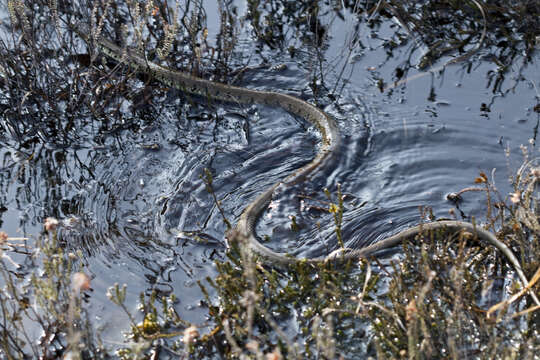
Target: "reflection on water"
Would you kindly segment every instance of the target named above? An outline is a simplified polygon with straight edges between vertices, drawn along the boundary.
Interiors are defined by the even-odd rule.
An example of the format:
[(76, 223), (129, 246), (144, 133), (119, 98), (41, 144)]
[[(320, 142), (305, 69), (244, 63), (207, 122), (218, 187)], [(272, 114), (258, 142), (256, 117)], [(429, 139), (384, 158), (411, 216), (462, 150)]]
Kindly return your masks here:
[[(201, 323), (206, 311), (194, 309), (203, 299), (196, 282), (214, 273), (213, 259), (223, 258), (225, 223), (201, 177), (207, 167), (214, 176), (213, 189), (231, 223), (260, 192), (312, 158), (319, 137), (304, 121), (276, 108), (210, 103), (128, 77), (121, 84), (137, 88), (137, 93), (125, 92), (126, 99), (106, 100), (123, 112), (122, 123), (106, 124), (88, 114), (87, 122), (74, 134), (66, 129), (65, 144), (50, 141), (39, 126), (15, 129), (7, 111), (2, 118), (0, 189), (0, 225), (5, 232), (30, 235), (39, 231), (42, 218), (53, 216), (64, 222), (60, 235), (67, 248), (84, 250), (89, 271), (95, 275), (95, 297), (105, 303), (104, 292), (113, 282), (129, 283), (133, 294), (154, 289), (178, 294), (180, 314), (188, 320)], [(253, 54), (252, 65), (267, 60), (273, 65), (283, 63), (286, 67), (246, 70), (238, 85), (287, 93), (315, 102), (338, 120), (343, 136), (343, 145), (334, 168), (310, 181), (277, 193), (271, 207), (258, 224), (258, 234), (271, 237), (270, 247), (297, 254), (319, 255), (336, 249), (332, 218), (325, 210), (323, 187), (335, 192), (336, 184), (342, 184), (346, 208), (343, 233), (349, 247), (361, 247), (419, 222), (420, 206), (431, 206), (438, 217), (451, 217), (452, 205), (444, 199), (447, 193), (469, 186), (479, 171), (493, 173), (501, 194), (508, 193), (507, 174), (522, 161), (519, 146), (535, 139), (539, 116), (533, 109), (538, 100), (538, 61), (508, 69), (502, 80), (493, 85), (494, 64), (480, 57), (471, 64), (457, 64), (382, 94), (376, 86), (381, 77), (387, 78), (419, 49), (406, 46), (388, 50), (389, 38), (407, 38), (395, 32), (396, 24), (380, 18), (375, 26), (350, 8), (320, 10), (302, 4), (301, 9), (314, 17), (288, 26), (295, 31), (281, 33), (282, 28), (276, 23), (271, 37), (248, 42), (253, 32), (267, 33), (262, 22), (241, 29), (238, 54)], [(483, 197), (470, 194), (462, 208), (467, 217), (482, 213)], [(292, 215), (299, 226), (299, 231), (290, 230)], [(69, 65), (82, 71), (82, 66), (70, 61)], [(300, 10), (289, 9), (288, 17)], [(289, 51), (280, 50), (290, 43)]]

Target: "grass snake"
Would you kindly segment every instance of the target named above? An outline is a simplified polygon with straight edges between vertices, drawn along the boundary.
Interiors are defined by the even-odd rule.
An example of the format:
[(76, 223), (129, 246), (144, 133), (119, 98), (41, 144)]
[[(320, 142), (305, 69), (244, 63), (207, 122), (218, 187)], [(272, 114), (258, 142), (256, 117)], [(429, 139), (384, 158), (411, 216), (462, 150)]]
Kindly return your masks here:
[[(321, 137), (321, 142), (315, 157), (307, 164), (297, 169), (258, 195), (242, 212), (234, 228), (227, 232), (228, 241), (240, 240), (245, 241), (251, 250), (266, 264), (279, 267), (286, 267), (299, 261), (316, 264), (331, 261), (337, 262), (371, 257), (381, 250), (391, 248), (419, 234), (434, 230), (465, 231), (473, 234), (500, 250), (511, 264), (525, 287), (528, 281), (522, 270), (520, 263), (509, 247), (496, 238), (494, 234), (471, 223), (460, 221), (437, 221), (424, 223), (407, 229), (364, 248), (352, 250), (344, 249), (336, 250), (329, 255), (313, 258), (300, 258), (277, 252), (263, 245), (257, 238), (255, 227), (257, 221), (270, 202), (274, 191), (281, 184), (286, 185), (303, 181), (324, 168), (336, 158), (340, 142), (340, 132), (335, 120), (324, 111), (309, 103), (293, 96), (271, 91), (254, 90), (215, 82), (196, 77), (184, 72), (170, 69), (149, 61), (144, 57), (128, 48), (122, 47), (89, 31), (85, 26), (80, 25), (73, 29), (90, 45), (94, 46), (105, 55), (120, 63), (126, 64), (134, 70), (148, 75), (171, 87), (184, 92), (227, 102), (251, 104), (255, 103), (280, 107), (289, 112), (306, 120), (316, 127)], [(531, 295), (536, 303), (540, 303), (532, 291)]]

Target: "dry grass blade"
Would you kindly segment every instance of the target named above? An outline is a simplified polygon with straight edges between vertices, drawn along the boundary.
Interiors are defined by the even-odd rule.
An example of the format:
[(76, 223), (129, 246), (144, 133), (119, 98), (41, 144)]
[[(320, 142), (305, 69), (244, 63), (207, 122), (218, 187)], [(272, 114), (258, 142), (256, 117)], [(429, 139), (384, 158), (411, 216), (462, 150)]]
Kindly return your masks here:
[[(540, 267), (539, 267), (533, 277), (527, 285), (519, 292), (508, 299), (497, 304), (491, 307), (487, 312), (488, 319), (491, 315), (491, 314), (500, 309), (508, 306), (517, 300), (521, 297), (534, 286), (536, 282), (540, 279)], [(533, 311), (540, 307), (540, 305), (538, 305), (533, 308), (534, 310), (530, 310), (525, 312)], [(517, 314), (514, 316), (518, 316)]]
[(364, 285), (362, 289), (362, 291), (358, 296), (358, 304), (355, 312), (358, 314), (359, 313), (363, 303), (363, 300), (367, 291), (369, 280), (371, 279), (372, 269), (371, 271), (371, 266), (368, 262), (367, 264), (367, 268)]
[(540, 305), (537, 305), (522, 311), (515, 314), (513, 314), (511, 318), (515, 318), (537, 310), (540, 309)]

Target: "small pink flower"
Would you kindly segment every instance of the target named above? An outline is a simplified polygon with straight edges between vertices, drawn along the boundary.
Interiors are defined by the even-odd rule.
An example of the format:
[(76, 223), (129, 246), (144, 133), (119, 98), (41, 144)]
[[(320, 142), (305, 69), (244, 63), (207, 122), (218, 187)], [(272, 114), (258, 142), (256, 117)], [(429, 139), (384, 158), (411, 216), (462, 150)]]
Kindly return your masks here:
[(266, 360), (280, 360), (283, 358), (281, 353), (279, 349), (280, 348), (275, 348), (273, 352), (269, 353), (266, 354)]
[(520, 201), (521, 196), (521, 192), (519, 191), (514, 192), (516, 193), (510, 193), (510, 201), (515, 204), (519, 203)]
[(257, 353), (259, 350), (259, 344), (255, 341), (253, 340), (246, 343), (245, 347), (250, 351), (253, 353)]
[(194, 343), (197, 337), (198, 339), (199, 335), (199, 332), (196, 326), (190, 326), (184, 330), (183, 336), (183, 340), (184, 344), (189, 345)]
[(91, 289), (91, 283), (90, 285), (91, 280), (89, 276), (82, 272), (78, 272), (72, 275), (72, 287), (73, 291), (77, 292), (77, 293)]
[(58, 224), (59, 223), (57, 219), (51, 217), (47, 217), (44, 222), (45, 230), (48, 231), (55, 231)]
[(8, 240), (8, 234), (5, 232), (4, 231), (0, 231), (0, 245), (4, 243)]

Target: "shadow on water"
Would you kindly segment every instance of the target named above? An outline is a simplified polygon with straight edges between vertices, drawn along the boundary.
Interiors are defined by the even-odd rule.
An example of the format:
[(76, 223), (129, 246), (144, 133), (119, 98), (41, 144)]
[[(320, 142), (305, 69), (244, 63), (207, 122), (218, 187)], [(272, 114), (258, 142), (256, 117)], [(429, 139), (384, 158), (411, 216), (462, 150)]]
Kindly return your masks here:
[[(250, 1), (246, 2), (188, 3), (178, 8), (179, 29), (164, 63), (209, 78), (252, 88), (284, 92), (316, 104), (338, 120), (344, 141), (334, 168), (309, 182), (276, 193), (271, 205), (259, 223), (257, 233), (271, 239), (269, 247), (301, 255), (321, 255), (338, 248), (323, 187), (334, 193), (339, 182), (346, 197), (343, 232), (347, 247), (361, 247), (419, 222), (422, 205), (431, 207), (436, 216), (470, 218), (483, 212), (484, 197), (471, 195), (458, 213), (444, 195), (469, 186), (479, 171), (492, 172), (503, 195), (511, 191), (506, 178), (522, 160), (522, 143), (535, 148), (539, 117), (538, 46), (540, 32), (538, 3), (523, 1), (503, 8), (496, 1), (488, 4), (446, 2), (346, 1), (328, 3), (308, 1)], [(61, 219), (60, 239), (68, 249), (83, 249), (87, 270), (94, 276), (94, 313), (108, 319), (107, 288), (116, 282), (129, 284), (133, 310), (140, 292), (178, 295), (177, 310), (185, 320), (203, 324), (207, 311), (197, 281), (216, 274), (214, 259), (224, 260), (226, 224), (203, 180), (204, 168), (213, 174), (213, 189), (231, 223), (256, 195), (311, 159), (319, 137), (305, 122), (277, 108), (222, 103), (185, 95), (98, 57), (64, 24), (86, 22), (104, 12), (102, 33), (109, 38), (123, 41), (124, 25), (136, 20), (131, 8), (117, 2), (61, 4), (50, 16), (47, 1), (37, 1), (25, 10), (32, 23), (26, 23), (19, 13), (3, 8), (1, 30), (1, 111), (0, 227), (11, 234), (31, 235), (40, 231), (45, 216)], [(127, 43), (134, 46), (142, 36), (150, 60), (162, 61), (153, 49), (165, 49), (163, 19), (171, 20), (172, 10), (157, 5), (140, 35), (132, 34)], [(120, 341), (124, 322), (106, 321), (108, 341)]]

